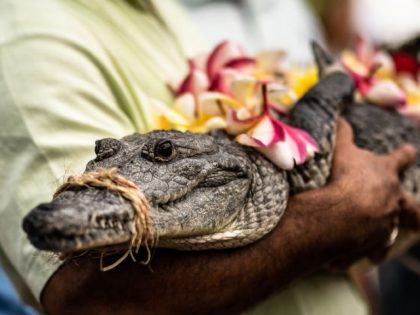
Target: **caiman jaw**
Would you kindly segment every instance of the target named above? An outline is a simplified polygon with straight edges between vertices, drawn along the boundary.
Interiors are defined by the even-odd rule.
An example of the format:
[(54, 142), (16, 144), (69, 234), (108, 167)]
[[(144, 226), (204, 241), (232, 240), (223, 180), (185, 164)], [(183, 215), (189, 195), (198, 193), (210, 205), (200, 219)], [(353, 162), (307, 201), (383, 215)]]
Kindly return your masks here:
[[(135, 213), (130, 202), (116, 193), (90, 187), (81, 190), (64, 192), (51, 202), (42, 204), (32, 210), (24, 220), (23, 227), (33, 245), (40, 249), (65, 253), (77, 252), (93, 248), (126, 244), (128, 249), (129, 243), (136, 231), (134, 220)], [(246, 176), (235, 170), (219, 170), (207, 172), (198, 177), (196, 183), (171, 194), (161, 195), (159, 199), (151, 200), (152, 233), (160, 237), (181, 236), (183, 232), (199, 234), (213, 228), (212, 224), (217, 224), (229, 219), (239, 206), (235, 204), (229, 204), (226, 208), (231, 208), (231, 212), (224, 210), (223, 216), (215, 214), (216, 222), (205, 222), (205, 218), (200, 218), (200, 211), (206, 206), (215, 212), (220, 208), (220, 204), (209, 201), (214, 194), (220, 195), (220, 200), (228, 200), (223, 194), (238, 194), (237, 200), (244, 200), (249, 186)]]
[[(115, 245), (129, 242), (134, 232), (134, 212), (129, 201), (109, 191), (88, 188), (80, 191), (68, 191), (64, 192), (50, 203), (41, 204), (30, 212), (24, 219), (23, 227), (33, 245), (40, 249), (57, 252), (67, 253), (105, 246), (110, 244)], [(83, 200), (87, 200), (96, 194), (95, 199), (85, 203)]]

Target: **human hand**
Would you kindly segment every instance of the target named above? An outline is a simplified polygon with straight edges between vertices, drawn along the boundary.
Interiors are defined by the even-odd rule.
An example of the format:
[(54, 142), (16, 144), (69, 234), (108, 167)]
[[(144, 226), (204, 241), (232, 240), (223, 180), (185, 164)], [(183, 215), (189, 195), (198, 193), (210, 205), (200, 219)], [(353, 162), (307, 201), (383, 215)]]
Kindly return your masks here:
[(355, 146), (353, 142), (352, 130), (348, 123), (340, 118), (338, 127), (337, 142), (329, 185), (346, 197), (340, 202), (348, 204), (344, 207), (339, 207), (341, 213), (335, 213), (338, 237), (344, 245), (342, 255), (331, 264), (335, 267), (345, 267), (356, 260), (366, 256), (370, 257), (372, 261), (379, 262), (385, 257), (394, 241), (399, 228), (418, 231), (420, 227), (420, 209), (413, 196), (404, 191), (399, 179), (399, 173), (416, 161), (416, 151), (411, 145), (405, 145), (389, 154), (381, 156)]

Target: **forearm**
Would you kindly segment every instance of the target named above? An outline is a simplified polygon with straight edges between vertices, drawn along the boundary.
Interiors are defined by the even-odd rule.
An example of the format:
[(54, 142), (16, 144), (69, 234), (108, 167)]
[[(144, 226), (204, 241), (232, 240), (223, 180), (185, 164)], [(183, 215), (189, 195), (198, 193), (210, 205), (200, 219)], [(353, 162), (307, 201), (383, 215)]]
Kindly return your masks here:
[(151, 265), (152, 271), (141, 265), (128, 261), (109, 272), (99, 272), (99, 261), (87, 257), (83, 257), (62, 267), (52, 278), (44, 291), (43, 304), (48, 313), (55, 314), (77, 313), (82, 314), (108, 314), (117, 312), (121, 314), (195, 314), (237, 312), (260, 300), (275, 290), (285, 286), (293, 280), (318, 269), (335, 255), (333, 246), (336, 242), (333, 231), (329, 231), (334, 224), (325, 223), (333, 209), (336, 192), (329, 187), (314, 191), (307, 192), (291, 198), (286, 214), (274, 231), (256, 243), (242, 248), (219, 251), (183, 252), (157, 249)]

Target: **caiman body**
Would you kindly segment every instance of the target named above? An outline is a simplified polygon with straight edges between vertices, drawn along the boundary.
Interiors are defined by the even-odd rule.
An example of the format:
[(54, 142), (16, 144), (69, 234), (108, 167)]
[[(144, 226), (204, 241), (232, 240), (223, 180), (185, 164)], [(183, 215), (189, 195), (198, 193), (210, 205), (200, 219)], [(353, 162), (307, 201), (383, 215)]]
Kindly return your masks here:
[[(94, 171), (100, 168), (117, 168), (119, 174), (129, 179), (141, 188), (149, 203), (153, 233), (160, 238), (156, 246), (191, 250), (236, 247), (252, 243), (271, 231), (278, 223), (285, 211), (290, 194), (323, 186), (328, 179), (333, 153), (337, 117), (342, 114), (354, 128), (356, 145), (378, 153), (387, 153), (405, 143), (412, 143), (420, 152), (420, 129), (395, 111), (353, 102), (354, 86), (352, 79), (346, 73), (334, 72), (327, 75), (298, 102), (288, 118), (288, 123), (311, 134), (320, 147), (320, 152), (312, 159), (288, 172), (279, 169), (254, 149), (237, 144), (222, 131), (215, 131), (208, 134), (196, 134), (173, 131), (156, 131), (145, 134), (133, 134), (120, 140), (104, 139), (96, 142), (96, 158), (88, 163), (86, 171)], [(67, 253), (106, 246), (128, 243), (135, 232), (133, 220), (135, 213), (130, 202), (117, 193), (104, 189), (86, 187), (82, 189), (64, 191), (51, 201), (34, 208), (24, 220), (23, 226), (33, 245), (44, 250)], [(414, 194), (420, 202), (420, 159), (417, 164), (405, 171), (401, 178), (406, 189)]]

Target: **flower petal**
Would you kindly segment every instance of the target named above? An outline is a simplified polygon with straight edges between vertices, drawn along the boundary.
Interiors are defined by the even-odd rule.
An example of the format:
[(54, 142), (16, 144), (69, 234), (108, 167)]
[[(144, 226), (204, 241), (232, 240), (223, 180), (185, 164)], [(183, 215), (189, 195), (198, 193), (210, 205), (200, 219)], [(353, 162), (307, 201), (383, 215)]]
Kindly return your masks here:
[(396, 83), (390, 80), (381, 80), (375, 82), (370, 88), (367, 92), (365, 96), (366, 100), (374, 104), (383, 106), (392, 107), (399, 107), (405, 104), (407, 99), (405, 93), (400, 89)]
[(253, 126), (261, 119), (261, 115), (259, 116), (252, 116), (250, 112), (249, 112), (247, 108), (243, 108), (236, 110), (229, 109), (226, 116), (227, 124), (227, 132), (233, 135), (237, 135), (244, 132), (249, 129)]
[(389, 54), (384, 51), (378, 51), (375, 55), (374, 57), (373, 64), (377, 65), (377, 69), (375, 73), (375, 77), (379, 79), (389, 79), (393, 77), (395, 73), (395, 65), (393, 60), (390, 54)]
[(291, 105), (295, 103), (297, 99), (297, 97), (293, 90), (286, 86), (282, 84), (275, 82), (269, 82), (267, 85), (267, 96), (270, 109), (271, 108), (282, 114), (287, 114), (291, 108)]
[(353, 76), (353, 78), (365, 77), (369, 75), (370, 71), (370, 70), (365, 64), (361, 62), (353, 52), (349, 51), (344, 51), (341, 55), (341, 62), (346, 70), (347, 71)]
[(410, 74), (415, 78), (417, 77), (420, 70), (420, 62), (417, 61), (415, 57), (410, 54), (406, 53), (397, 53), (392, 56), (394, 61), (397, 73), (406, 73)]
[(225, 119), (221, 117), (217, 116), (215, 116), (206, 121), (205, 126), (207, 130), (218, 129), (226, 129), (227, 125), (227, 123)]
[(232, 82), (241, 76), (241, 74), (237, 71), (233, 69), (222, 69), (214, 78), (211, 82), (209, 89), (211, 91), (215, 91), (223, 93), (230, 95), (231, 93), (231, 88)]
[(272, 162), (280, 168), (288, 170), (293, 169), (294, 165), (303, 164), (309, 157), (313, 157), (314, 153), (319, 151), (318, 146), (315, 142), (306, 132), (283, 124), (285, 128), (285, 137), (284, 141), (280, 141), (268, 147), (255, 146), (257, 150), (263, 154)]
[(178, 89), (176, 93), (177, 96), (181, 95), (185, 93), (191, 93), (196, 96), (200, 93), (201, 93), (207, 89), (209, 85), (209, 82), (205, 73), (199, 70), (192, 70), (186, 77), (181, 84)]
[(304, 67), (302, 68), (298, 67), (290, 68), (285, 74), (287, 86), (293, 91), (297, 98), (302, 97), (311, 87), (317, 83), (318, 79), (318, 69), (314, 66), (309, 67)]
[(263, 116), (263, 117), (248, 133), (252, 138), (261, 144), (261, 146), (267, 147), (279, 141), (283, 141), (285, 138), (285, 132), (282, 125), (276, 123), (274, 119), (266, 115)]
[(289, 145), (285, 142), (276, 142), (273, 146), (269, 147), (256, 147), (256, 149), (270, 160), (275, 165), (282, 169), (289, 170), (293, 169), (295, 164), (293, 155)]
[(246, 57), (240, 57), (238, 58), (232, 59), (225, 64), (223, 68), (230, 68), (234, 69), (243, 73), (252, 73), (255, 69), (256, 65), (256, 61), (254, 58)]
[(376, 53), (376, 49), (371, 45), (367, 39), (359, 35), (357, 36), (356, 37), (356, 44), (355, 49), (358, 60), (368, 68), (370, 68), (373, 66), (374, 60)]
[(317, 143), (304, 131), (287, 125), (264, 114), (264, 117), (250, 130), (246, 133), (239, 134), (235, 139), (238, 143), (254, 147), (280, 168), (288, 169), (292, 169), (295, 164), (303, 164), (309, 157), (313, 157), (314, 153), (320, 151)]
[(210, 116), (221, 115), (225, 115), (229, 108), (240, 108), (242, 105), (235, 99), (225, 94), (217, 92), (205, 92), (200, 95), (199, 102), (199, 111), (205, 114)]
[(258, 72), (265, 73), (271, 73), (269, 74), (275, 73), (279, 71), (281, 67), (281, 63), (284, 59), (286, 55), (285, 51), (281, 50), (266, 50), (268, 51), (263, 51), (257, 54), (256, 59)]
[(257, 81), (254, 77), (250, 76), (243, 76), (239, 77), (231, 82), (230, 90), (232, 96), (245, 106), (250, 107), (253, 102), (255, 98), (255, 94), (257, 86)]
[(313, 156), (315, 152), (319, 152), (319, 147), (318, 145), (309, 134), (302, 130), (283, 124), (286, 131), (287, 137), (286, 142), (289, 142), (296, 164), (303, 164), (308, 158)]
[(204, 53), (200, 54), (199, 54), (193, 58), (192, 57), (189, 61), (190, 67), (194, 68), (194, 69), (202, 71), (202, 72), (206, 73), (206, 66), (207, 64), (208, 54)]
[(190, 122), (184, 117), (176, 111), (170, 108), (161, 102), (156, 100), (153, 100), (151, 108), (151, 113), (153, 116), (154, 125), (153, 126), (154, 129), (168, 129), (175, 128), (184, 130), (188, 126), (190, 125)]
[(224, 41), (217, 46), (212, 52), (209, 57), (207, 61), (207, 73), (211, 81), (224, 66), (228, 62), (233, 59), (244, 56), (243, 50), (240, 46), (233, 43), (229, 41)]
[(174, 108), (175, 111), (179, 113), (189, 121), (192, 122), (197, 118), (196, 107), (195, 99), (192, 93), (185, 93), (175, 99)]

